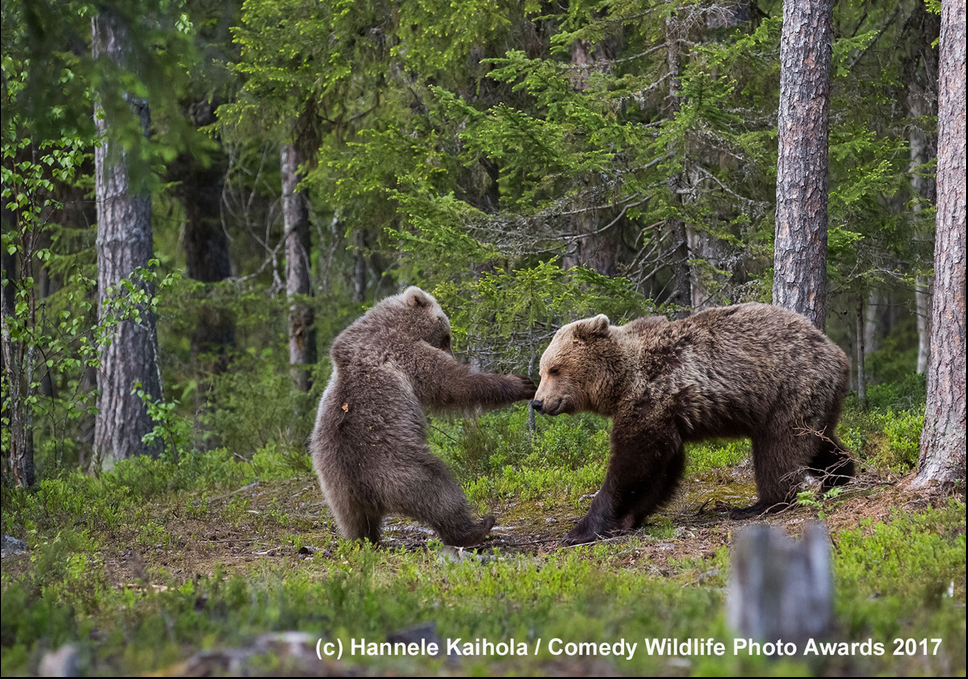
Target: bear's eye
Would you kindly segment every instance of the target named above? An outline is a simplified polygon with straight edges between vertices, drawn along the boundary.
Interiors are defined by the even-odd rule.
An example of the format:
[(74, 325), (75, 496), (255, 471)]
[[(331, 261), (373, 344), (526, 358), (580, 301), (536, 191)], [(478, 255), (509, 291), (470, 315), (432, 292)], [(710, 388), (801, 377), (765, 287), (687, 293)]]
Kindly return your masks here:
[(557, 376), (559, 373), (559, 369), (555, 367), (556, 368), (550, 368), (548, 372), (550, 376)]

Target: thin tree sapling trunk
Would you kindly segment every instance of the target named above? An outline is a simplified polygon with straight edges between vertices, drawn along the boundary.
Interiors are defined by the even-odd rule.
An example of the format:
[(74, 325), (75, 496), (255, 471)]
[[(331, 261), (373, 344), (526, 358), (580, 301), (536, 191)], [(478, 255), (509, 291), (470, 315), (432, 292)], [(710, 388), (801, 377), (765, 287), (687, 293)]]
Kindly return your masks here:
[(316, 363), (315, 321), (313, 308), (306, 300), (311, 294), (310, 230), (308, 204), (305, 195), (297, 189), (299, 181), (298, 168), (301, 161), (295, 144), (284, 144), (281, 150), (282, 198), (286, 243), (286, 282), (289, 301), (289, 354), (291, 375), (294, 389), (305, 392), (309, 391), (311, 384), (311, 367)]

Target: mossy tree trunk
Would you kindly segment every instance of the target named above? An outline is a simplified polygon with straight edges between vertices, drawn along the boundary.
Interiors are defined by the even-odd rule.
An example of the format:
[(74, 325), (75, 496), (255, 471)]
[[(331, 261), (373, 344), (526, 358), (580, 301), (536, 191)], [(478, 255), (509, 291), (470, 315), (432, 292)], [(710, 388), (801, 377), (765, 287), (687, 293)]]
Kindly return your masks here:
[[(119, 282), (130, 277), (136, 269), (148, 267), (152, 254), (151, 196), (144, 177), (133, 177), (129, 167), (129, 152), (109, 134), (114, 117), (99, 104), (95, 104), (95, 125), (101, 144), (95, 148), (95, 186), (97, 201), (97, 238), (96, 242), (98, 273), (99, 321), (107, 323), (110, 342), (101, 347), (94, 448), (103, 469), (109, 469), (119, 460), (142, 454), (156, 455), (161, 447), (144, 445), (141, 438), (152, 429), (153, 423), (140, 397), (132, 392), (137, 383), (148, 399), (155, 401), (161, 398), (157, 334), (154, 314), (143, 304), (139, 310), (140, 319), (122, 311), (125, 320), (115, 321), (114, 298), (119, 295)], [(127, 27), (111, 9), (105, 9), (92, 20), (93, 57), (111, 59), (121, 70), (130, 70), (131, 49)], [(129, 94), (126, 99), (143, 134), (147, 136), (149, 128), (149, 102)], [(136, 282), (136, 287), (150, 295), (153, 286)]]
[[(691, 304), (690, 268), (689, 263), (690, 254), (686, 224), (681, 215), (683, 201), (682, 192), (686, 171), (669, 176), (668, 189), (671, 195), (671, 203), (679, 214), (669, 219), (668, 223), (671, 236), (671, 263), (672, 271), (669, 300), (684, 309), (675, 314), (678, 319), (689, 314), (686, 310)], [(674, 12), (666, 16), (664, 24), (666, 56), (669, 73), (669, 100), (670, 104), (669, 117), (674, 118), (681, 111), (680, 86), (679, 43), (682, 29)], [(673, 152), (683, 154), (685, 149), (669, 149)], [(685, 157), (682, 163), (685, 167)]]
[[(34, 390), (34, 376), (35, 348), (15, 339), (10, 328), (17, 325), (16, 303), (17, 283), (23, 272), (18, 270), (18, 255), (4, 247), (2, 255), (3, 279), (7, 281), (0, 291), (0, 357), (3, 367), (2, 374), (5, 414), (9, 421), (9, 451), (4, 449), (4, 457), (9, 456), (9, 462), (4, 460), (3, 471), (10, 474), (15, 487), (27, 487), (33, 485), (35, 478), (32, 416), (28, 401)], [(17, 216), (8, 206), (8, 200), (4, 199), (0, 208), (0, 221), (3, 233), (22, 246), (33, 239), (25, 238), (18, 226)], [(21, 251), (20, 267), (31, 262), (33, 257), (32, 249), (29, 245)], [(32, 325), (33, 303), (27, 317), (27, 325)]]

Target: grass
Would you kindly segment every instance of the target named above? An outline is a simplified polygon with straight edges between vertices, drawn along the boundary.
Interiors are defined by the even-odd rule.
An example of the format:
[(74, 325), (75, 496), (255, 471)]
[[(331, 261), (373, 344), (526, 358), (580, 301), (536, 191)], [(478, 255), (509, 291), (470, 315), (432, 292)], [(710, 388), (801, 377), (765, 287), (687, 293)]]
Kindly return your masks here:
[[(225, 649), (247, 649), (246, 670), (279, 674), (319, 672), (517, 674), (735, 674), (792, 676), (804, 674), (963, 674), (965, 670), (965, 505), (961, 499), (943, 499), (930, 503), (904, 495), (893, 486), (866, 482), (819, 506), (832, 530), (838, 642), (882, 642), (886, 652), (807, 660), (775, 659), (728, 652), (723, 657), (651, 655), (644, 650), (645, 639), (714, 639), (731, 646), (724, 611), (731, 531), (743, 525), (702, 510), (706, 499), (749, 490), (749, 469), (735, 468), (749, 452), (746, 441), (708, 442), (690, 447), (687, 476), (677, 500), (634, 535), (574, 549), (555, 542), (588, 507), (588, 497), (602, 481), (608, 450), (608, 422), (593, 417), (542, 419), (532, 440), (523, 408), (485, 415), (479, 421), (436, 421), (430, 443), (454, 468), (473, 502), (497, 513), (508, 532), (477, 553), (457, 553), (420, 533), (392, 532), (385, 548), (338, 540), (304, 456), (268, 445), (245, 459), (224, 450), (180, 456), (179, 463), (130, 460), (98, 478), (73, 473), (45, 480), (31, 493), (3, 487), (2, 532), (27, 540), (29, 554), (3, 560), (0, 662), (4, 676), (35, 672), (44, 651), (73, 643), (87, 674), (183, 673), (194, 654), (208, 649), (215, 673), (229, 672), (232, 665), (217, 660)], [(384, 642), (389, 634), (431, 622), (440, 640), (515, 642), (528, 655), (466, 655), (461, 658), (343, 656), (341, 660), (317, 660), (311, 643), (303, 656), (257, 649), (254, 641), (268, 632), (302, 631), (313, 640)], [(861, 445), (855, 450), (874, 475), (897, 466), (888, 453), (912, 443), (919, 414), (915, 408), (901, 417), (848, 411), (844, 426)], [(635, 654), (571, 656), (551, 653), (569, 643), (618, 643), (637, 643)], [(942, 638), (938, 654), (894, 655), (895, 641)], [(796, 533), (819, 508), (804, 506), (774, 519)]]

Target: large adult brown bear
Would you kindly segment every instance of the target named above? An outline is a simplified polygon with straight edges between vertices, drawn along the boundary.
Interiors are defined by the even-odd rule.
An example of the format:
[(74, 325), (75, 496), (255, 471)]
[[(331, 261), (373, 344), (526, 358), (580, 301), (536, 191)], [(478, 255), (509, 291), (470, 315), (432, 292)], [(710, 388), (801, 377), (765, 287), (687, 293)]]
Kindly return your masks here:
[(528, 377), (479, 373), (457, 362), (450, 351), (450, 323), (433, 296), (414, 286), (404, 292), (381, 301), (336, 337), (330, 350), (333, 374), (322, 396), (310, 444), (313, 462), (328, 504), (344, 537), (379, 542), (382, 517), (389, 513), (402, 513), (432, 526), (447, 545), (470, 546), (481, 542), (495, 523), (492, 516), (474, 522), (465, 495), (444, 463), (431, 453), (426, 443), (424, 405), (440, 409), (494, 408), (533, 397), (536, 388)]
[(641, 318), (621, 327), (611, 326), (605, 315), (570, 323), (559, 330), (540, 360), (540, 383), (533, 405), (538, 412), (553, 415), (586, 411), (612, 417), (611, 456), (605, 480), (588, 513), (565, 538), (571, 544), (586, 543), (615, 532), (633, 529), (672, 496), (685, 467), (684, 442), (717, 436), (750, 438), (759, 501), (733, 516), (757, 514), (784, 506), (791, 500), (804, 469), (821, 471), (826, 486), (846, 482), (853, 473), (853, 463), (834, 433), (849, 383), (849, 362), (843, 351), (800, 315), (776, 306), (751, 303), (708, 310), (674, 322), (661, 317)]

